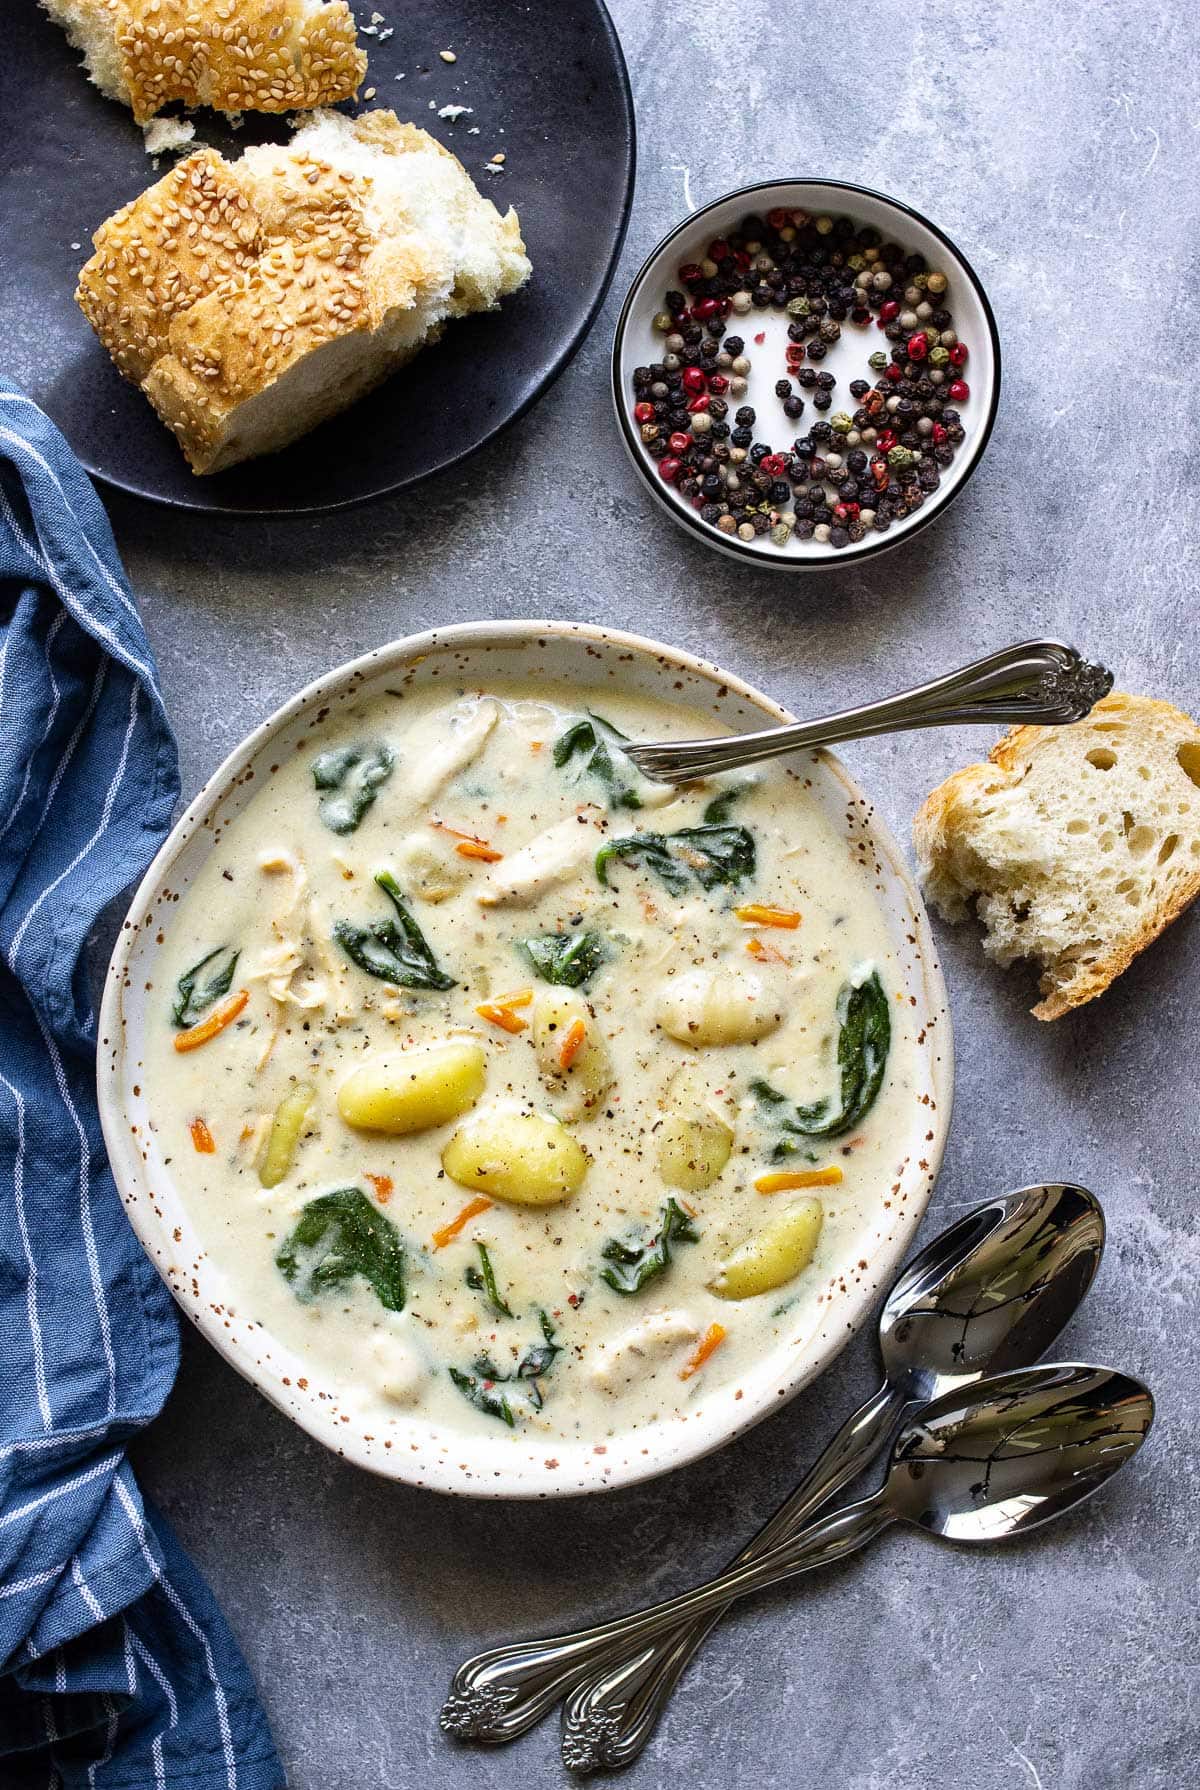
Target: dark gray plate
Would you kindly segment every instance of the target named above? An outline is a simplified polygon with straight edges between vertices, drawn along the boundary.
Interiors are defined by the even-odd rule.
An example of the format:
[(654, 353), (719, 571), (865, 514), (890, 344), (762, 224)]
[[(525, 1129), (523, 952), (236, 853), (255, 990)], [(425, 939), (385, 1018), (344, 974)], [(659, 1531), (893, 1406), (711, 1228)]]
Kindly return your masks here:
[[(602, 0), (353, 0), (361, 24), (378, 11), (395, 31), (385, 42), (365, 36), (373, 101), (426, 128), (457, 154), (484, 192), (502, 208), (515, 204), (534, 271), (531, 282), (496, 313), (463, 320), (380, 390), (284, 452), (207, 479), (197, 479), (139, 391), (121, 379), (73, 301), (76, 277), (98, 223), (168, 168), (175, 157), (161, 157), (157, 174), (130, 115), (92, 88), (62, 33), (28, 0), (6, 6), (0, 62), (0, 110), (6, 145), (0, 168), (5, 249), (0, 258), (0, 365), (52, 415), (91, 474), (128, 492), (168, 504), (220, 513), (302, 512), (337, 508), (395, 491), (462, 459), (520, 415), (562, 371), (598, 312), (622, 243), (632, 192), (635, 152), (632, 102), (622, 53)], [(232, 156), (249, 142), (289, 137), (286, 123), (249, 115), (236, 133), (214, 113), (196, 114), (197, 138)], [(474, 109), (452, 124), (437, 117), (438, 108), (455, 102)], [(482, 165), (499, 149), (507, 156), (503, 175), (488, 175)], [(439, 60), (442, 48), (457, 53), (453, 66)]]

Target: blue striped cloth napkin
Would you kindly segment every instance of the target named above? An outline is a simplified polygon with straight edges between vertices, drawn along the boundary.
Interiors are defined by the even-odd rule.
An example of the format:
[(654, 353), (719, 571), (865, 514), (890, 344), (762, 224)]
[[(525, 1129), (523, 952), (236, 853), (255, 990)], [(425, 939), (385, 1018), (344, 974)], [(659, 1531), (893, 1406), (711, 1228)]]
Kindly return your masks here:
[(150, 652), (102, 506), (59, 432), (22, 392), (0, 379), (0, 1784), (7, 1790), (149, 1790), (152, 1785), (274, 1790), (285, 1781), (245, 1663), (208, 1590), (163, 1520), (141, 1497), (123, 1445), (161, 1409), (176, 1372), (179, 1334), (172, 1301), (130, 1229), (104, 1155), (94, 1091), (95, 1025), (84, 958), (86, 942), (104, 908), (143, 872), (167, 831), (179, 787), (177, 759)]

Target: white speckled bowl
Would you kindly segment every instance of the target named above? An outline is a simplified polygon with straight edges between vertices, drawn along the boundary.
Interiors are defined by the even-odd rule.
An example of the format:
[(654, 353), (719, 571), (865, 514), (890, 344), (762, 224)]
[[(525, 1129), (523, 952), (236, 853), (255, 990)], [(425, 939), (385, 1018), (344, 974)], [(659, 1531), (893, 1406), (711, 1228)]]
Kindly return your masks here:
[(398, 1418), (389, 1439), (363, 1435), (340, 1401), (345, 1388), (322, 1383), (316, 1371), (239, 1309), (160, 1153), (144, 1089), (142, 1038), (150, 1001), (158, 1000), (158, 964), (178, 903), (226, 825), (241, 811), (294, 744), (336, 708), (374, 683), (485, 685), (494, 678), (561, 677), (596, 684), (610, 679), (656, 697), (692, 703), (739, 732), (791, 719), (779, 706), (734, 677), (679, 650), (589, 625), (533, 621), (455, 626), (398, 641), (330, 673), (294, 697), (235, 750), (200, 792), (172, 832), (137, 892), (110, 965), (101, 1014), (98, 1080), (104, 1134), (115, 1175), (134, 1230), (185, 1312), (233, 1366), (307, 1431), (342, 1456), (383, 1476), (443, 1491), (479, 1496), (545, 1497), (603, 1490), (647, 1478), (699, 1457), (743, 1431), (807, 1384), (829, 1364), (886, 1290), (924, 1212), (941, 1158), (951, 1108), (952, 1046), (945, 994), (925, 912), (896, 845), (838, 761), (828, 754), (811, 754), (812, 793), (845, 833), (870, 841), (878, 868), (879, 895), (896, 943), (907, 995), (922, 1023), (911, 1134), (896, 1140), (897, 1179), (891, 1205), (865, 1254), (869, 1267), (846, 1274), (817, 1330), (779, 1346), (752, 1377), (697, 1398), (683, 1416), (598, 1443), (550, 1444), (506, 1431), (494, 1438), (464, 1435), (415, 1416)]
[[(616, 325), (612, 358), (612, 393), (622, 441), (656, 502), (696, 539), (745, 562), (785, 571), (821, 570), (869, 559), (904, 541), (942, 513), (971, 477), (987, 446), (999, 403), (1001, 360), (996, 322), (982, 284), (965, 256), (937, 226), (901, 201), (851, 183), (800, 178), (759, 183), (728, 194), (694, 211), (659, 242), (633, 280)], [(633, 420), (633, 368), (660, 360), (664, 340), (651, 323), (669, 288), (678, 286), (678, 266), (703, 258), (710, 242), (735, 227), (744, 216), (776, 209), (805, 209), (813, 215), (850, 216), (856, 223), (874, 226), (909, 252), (919, 252), (951, 278), (947, 301), (971, 357), (963, 371), (972, 396), (958, 406), (966, 436), (935, 492), (910, 516), (841, 549), (793, 536), (781, 550), (766, 535), (745, 543), (705, 523), (687, 498), (662, 480)], [(808, 391), (799, 391), (807, 406), (800, 420), (788, 421), (773, 388), (784, 374), (787, 316), (771, 308), (727, 317), (723, 333), (742, 336), (752, 363), (745, 402), (757, 409), (756, 437), (782, 450), (820, 419)], [(821, 366), (838, 378), (828, 416), (857, 408), (846, 387), (856, 378), (877, 379), (866, 363), (871, 351), (892, 346), (873, 325), (847, 325)]]

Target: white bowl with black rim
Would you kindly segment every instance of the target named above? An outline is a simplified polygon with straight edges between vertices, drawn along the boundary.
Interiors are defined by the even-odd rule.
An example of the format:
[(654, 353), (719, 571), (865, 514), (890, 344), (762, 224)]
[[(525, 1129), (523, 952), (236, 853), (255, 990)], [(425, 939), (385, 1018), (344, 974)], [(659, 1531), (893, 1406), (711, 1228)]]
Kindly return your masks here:
[(387, 1478), (468, 1496), (541, 1498), (606, 1490), (637, 1482), (696, 1459), (762, 1419), (824, 1371), (881, 1300), (911, 1245), (938, 1173), (950, 1119), (953, 1055), (946, 995), (926, 912), (899, 847), (841, 763), (827, 751), (803, 755), (805, 791), (852, 850), (874, 866), (876, 900), (895, 950), (899, 999), (909, 1004), (918, 1028), (894, 1145), (894, 1176), (844, 1270), (834, 1273), (815, 1322), (806, 1317), (758, 1362), (754, 1372), (651, 1424), (556, 1441), (549, 1457), (545, 1439), (502, 1429), (487, 1438), (402, 1410), (386, 1436), (354, 1411), (352, 1378), (340, 1377), (275, 1334), (223, 1267), (197, 1203), (157, 1124), (147, 1062), (180, 903), (236, 817), (327, 718), (382, 691), (460, 690), (543, 676), (691, 705), (711, 716), (715, 731), (748, 731), (792, 719), (776, 702), (729, 673), (684, 651), (638, 637), (585, 624), (536, 620), (458, 625), (410, 636), (337, 668), (295, 695), (235, 748), (187, 808), (146, 874), (129, 909), (108, 971), (99, 1027), (98, 1092), (105, 1145), (129, 1221), (183, 1311), (224, 1357), (277, 1407), (336, 1454)]
[[(734, 191), (694, 211), (659, 242), (634, 278), (617, 320), (611, 364), (612, 394), (622, 441), (657, 504), (694, 537), (746, 563), (782, 570), (824, 569), (867, 559), (907, 540), (943, 513), (969, 480), (985, 452), (998, 408), (1002, 357), (994, 315), (980, 280), (962, 252), (938, 226), (901, 201), (849, 182), (796, 179), (757, 183)], [(965, 435), (949, 465), (938, 468), (939, 483), (910, 514), (892, 521), (886, 532), (870, 528), (861, 540), (840, 547), (793, 531), (781, 546), (766, 532), (747, 541), (702, 518), (697, 502), (661, 475), (661, 461), (647, 449), (635, 416), (634, 369), (663, 364), (665, 333), (654, 325), (669, 290), (681, 290), (679, 268), (704, 260), (711, 244), (737, 232), (744, 217), (798, 211), (871, 228), (947, 277), (948, 287), (939, 307), (951, 311), (953, 331), (969, 352), (965, 365), (949, 367), (941, 384), (947, 391), (952, 377), (966, 380), (970, 396), (952, 403)], [(859, 407), (848, 391), (850, 381), (864, 378), (874, 387), (881, 373), (867, 364), (870, 353), (893, 348), (873, 319), (859, 326), (847, 320), (817, 369), (835, 376), (832, 408), (823, 414), (812, 407), (812, 391), (799, 388), (786, 361), (789, 314), (771, 306), (730, 313), (722, 322), (722, 336), (742, 336), (751, 365), (744, 396), (724, 395), (731, 427), (737, 407), (748, 403), (755, 409), (754, 440), (785, 453), (818, 422)], [(794, 393), (806, 401), (802, 418), (788, 419), (774, 385), (792, 376)], [(877, 443), (858, 439), (847, 449), (835, 441), (819, 451), (877, 453)], [(794, 495), (777, 509), (785, 516), (794, 512)]]

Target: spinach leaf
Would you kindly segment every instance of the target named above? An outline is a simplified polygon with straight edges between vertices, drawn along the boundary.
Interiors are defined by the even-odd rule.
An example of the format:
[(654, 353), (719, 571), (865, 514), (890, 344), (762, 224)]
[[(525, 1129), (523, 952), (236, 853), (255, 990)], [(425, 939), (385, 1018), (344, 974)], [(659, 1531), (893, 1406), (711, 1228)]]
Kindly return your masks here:
[(544, 1343), (537, 1345), (532, 1345), (521, 1360), (517, 1369), (517, 1378), (529, 1382), (528, 1400), (535, 1410), (542, 1410), (545, 1399), (540, 1384), (540, 1378), (549, 1372), (562, 1348), (554, 1340), (556, 1332), (546, 1312), (542, 1309), (538, 1314)]
[(602, 1258), (613, 1265), (601, 1270), (601, 1278), (620, 1295), (633, 1295), (667, 1270), (671, 1259), (671, 1243), (696, 1242), (700, 1238), (689, 1216), (672, 1197), (668, 1199), (662, 1211), (657, 1233), (641, 1244), (612, 1239), (601, 1250)]
[[(786, 1138), (774, 1147), (774, 1160), (781, 1160), (801, 1151), (796, 1139), (831, 1138), (844, 1134), (862, 1121), (878, 1096), (885, 1072), (891, 1034), (889, 1001), (876, 972), (861, 983), (846, 982), (839, 994), (836, 1011), (839, 1030), (837, 1049), (840, 1089), (837, 1105), (828, 1099), (794, 1107), (780, 1122)], [(762, 1104), (774, 1109), (787, 1104), (785, 1097), (761, 1079), (749, 1085)]]
[(704, 825), (717, 826), (728, 824), (733, 804), (754, 786), (750, 783), (744, 783), (729, 788), (709, 802), (703, 813)]
[(305, 1303), (325, 1292), (340, 1289), (356, 1277), (366, 1280), (386, 1310), (401, 1311), (405, 1303), (405, 1251), (399, 1232), (360, 1188), (346, 1186), (306, 1203), (292, 1232), (276, 1253), (275, 1262), (298, 1296)]
[(334, 937), (355, 964), (372, 976), (410, 988), (445, 990), (456, 986), (455, 979), (441, 970), (420, 928), (405, 905), (403, 895), (389, 872), (376, 874), (375, 881), (389, 898), (396, 912), (398, 923), (389, 918), (359, 926), (344, 920), (337, 921), (332, 929)]
[(481, 1261), (481, 1268), (468, 1267), (465, 1277), (467, 1285), (475, 1290), (484, 1292), (487, 1304), (496, 1316), (512, 1318), (514, 1314), (499, 1292), (487, 1245), (478, 1241), (476, 1245)]
[(548, 983), (577, 988), (589, 980), (605, 960), (604, 941), (599, 933), (585, 931), (574, 933), (550, 933), (518, 941), (518, 947), (541, 978)]
[(448, 1372), (451, 1380), (467, 1400), (484, 1414), (498, 1418), (511, 1428), (515, 1427), (515, 1419), (506, 1397), (496, 1393), (484, 1382), (495, 1378), (490, 1374), (485, 1374), (482, 1381), (474, 1375), (450, 1366)]
[(331, 749), (319, 755), (311, 767), (315, 788), (322, 793), (318, 806), (321, 821), (335, 834), (344, 835), (355, 831), (375, 799), (379, 788), (390, 776), (394, 767), (394, 754), (385, 742), (371, 742)]
[(596, 874), (601, 884), (610, 888), (606, 867), (614, 859), (633, 864), (641, 863), (656, 874), (673, 895), (684, 895), (692, 885), (688, 871), (673, 858), (669, 850), (667, 837), (661, 834), (646, 832), (607, 842), (598, 852), (595, 861)]
[[(475, 1379), (494, 1384), (517, 1380), (529, 1383), (526, 1394), (531, 1409), (542, 1410), (544, 1403), (544, 1394), (540, 1384), (541, 1377), (548, 1373), (562, 1348), (554, 1340), (556, 1334), (553, 1324), (544, 1310), (538, 1312), (543, 1343), (531, 1345), (512, 1374), (500, 1370), (488, 1354), (480, 1354), (471, 1364), (471, 1375), (463, 1375), (457, 1370), (450, 1369), (452, 1379), (478, 1404), (478, 1398), (461, 1383)], [(495, 1402), (507, 1404), (505, 1399), (495, 1400), (488, 1389), (480, 1389)], [(509, 1415), (504, 1421), (512, 1421), (512, 1410), (508, 1407)], [(490, 1405), (480, 1405), (480, 1409), (491, 1410)], [(498, 1410), (490, 1413), (501, 1415)]]
[(682, 829), (670, 836), (679, 854), (691, 868), (702, 888), (709, 890), (722, 884), (736, 885), (753, 874), (756, 866), (756, 852), (753, 836), (742, 826), (704, 824), (698, 827)]
[(229, 992), (240, 953), (228, 946), (222, 946), (209, 953), (179, 978), (171, 1014), (176, 1027), (190, 1027), (221, 997)]
[(657, 875), (672, 895), (685, 895), (694, 881), (707, 891), (722, 885), (736, 886), (756, 871), (756, 850), (752, 834), (742, 826), (706, 824), (681, 830), (669, 835), (642, 833), (611, 841), (599, 850), (595, 863), (598, 880), (608, 888), (607, 866), (614, 858), (629, 863), (642, 863)]
[(554, 743), (553, 756), (555, 766), (562, 769), (577, 755), (582, 761), (582, 773), (594, 776), (605, 787), (609, 808), (640, 809), (643, 805), (632, 779), (636, 774), (617, 743), (627, 737), (601, 717), (590, 713), (588, 718), (576, 722)]

